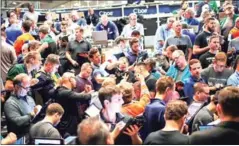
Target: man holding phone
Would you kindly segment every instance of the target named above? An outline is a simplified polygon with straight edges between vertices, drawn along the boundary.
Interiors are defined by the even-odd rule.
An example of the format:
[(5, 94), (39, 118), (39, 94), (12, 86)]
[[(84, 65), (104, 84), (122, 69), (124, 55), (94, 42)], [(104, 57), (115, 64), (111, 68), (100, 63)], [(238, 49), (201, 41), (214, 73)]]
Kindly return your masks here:
[[(120, 144), (120, 145), (124, 144), (128, 144), (128, 145), (132, 144), (137, 145), (142, 144), (142, 141), (138, 134), (138, 132), (140, 128), (136, 125), (130, 125), (127, 129), (125, 126), (128, 121), (129, 121), (130, 117), (125, 116), (120, 113), (121, 108), (123, 103), (122, 95), (120, 91), (120, 89), (115, 86), (113, 87), (102, 87), (99, 91), (99, 98), (103, 108), (100, 112), (99, 116), (102, 121), (107, 124), (111, 131), (115, 140), (115, 144)], [(123, 132), (122, 129), (126, 129)]]
[[(91, 44), (87, 41), (83, 39), (83, 36), (84, 32), (83, 28), (79, 27), (78, 26), (75, 30), (75, 40), (69, 42), (67, 47), (66, 56), (66, 57), (72, 66), (72, 67), (76, 69), (76, 68), (79, 69), (79, 66), (86, 62), (89, 62), (88, 57), (88, 51), (90, 50), (91, 46)], [(80, 73), (79, 72), (79, 70), (76, 70), (76, 74)]]

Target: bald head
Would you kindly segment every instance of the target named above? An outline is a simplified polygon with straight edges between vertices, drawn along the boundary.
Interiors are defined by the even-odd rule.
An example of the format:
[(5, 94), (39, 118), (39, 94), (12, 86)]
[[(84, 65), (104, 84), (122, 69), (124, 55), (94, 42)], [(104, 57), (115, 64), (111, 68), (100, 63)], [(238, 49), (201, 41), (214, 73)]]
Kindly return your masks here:
[(106, 26), (108, 23), (108, 16), (106, 15), (102, 15), (101, 17), (101, 21), (104, 26)]
[(64, 73), (60, 80), (60, 83), (59, 83), (62, 87), (64, 85), (71, 89), (74, 89), (72, 88), (76, 87), (76, 83), (75, 76), (73, 73), (67, 72), (65, 73)]

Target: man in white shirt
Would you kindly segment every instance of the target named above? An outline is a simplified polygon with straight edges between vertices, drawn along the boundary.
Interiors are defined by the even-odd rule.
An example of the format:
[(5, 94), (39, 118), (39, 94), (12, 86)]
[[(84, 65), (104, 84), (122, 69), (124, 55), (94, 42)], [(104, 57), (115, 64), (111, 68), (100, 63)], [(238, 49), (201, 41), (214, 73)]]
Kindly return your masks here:
[(28, 9), (30, 11), (25, 12), (23, 16), (23, 21), (27, 20), (31, 20), (34, 21), (35, 24), (37, 24), (38, 20), (39, 13), (34, 10), (34, 8), (33, 4), (30, 4), (29, 2)]
[(123, 36), (127, 38), (127, 37), (131, 37), (132, 32), (135, 30), (139, 31), (141, 36), (144, 36), (144, 28), (142, 24), (137, 22), (137, 15), (135, 13), (131, 13), (129, 16), (129, 20), (130, 20), (129, 24), (125, 25), (121, 34)]

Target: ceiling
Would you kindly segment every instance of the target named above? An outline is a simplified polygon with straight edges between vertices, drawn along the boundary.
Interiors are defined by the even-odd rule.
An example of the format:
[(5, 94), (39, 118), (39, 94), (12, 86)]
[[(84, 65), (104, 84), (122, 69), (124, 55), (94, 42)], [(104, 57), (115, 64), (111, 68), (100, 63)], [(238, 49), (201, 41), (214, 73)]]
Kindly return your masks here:
[[(88, 1), (84, 0), (74, 1), (76, 0), (69, 0), (67, 1), (63, 0), (59, 1), (47, 0), (43, 0), (39, 1), (31, 1), (30, 2), (35, 4), (35, 8), (44, 9), (49, 9), (66, 8), (73, 8), (90, 7), (105, 7), (110, 5), (125, 4), (128, 2), (126, 1), (108, 1), (98, 0), (100, 1), (92, 0)], [(6, 0), (2, 0), (2, 7), (7, 8), (13, 8), (17, 7), (26, 8), (27, 4), (29, 1), (23, 1), (25, 0), (20, 1)]]

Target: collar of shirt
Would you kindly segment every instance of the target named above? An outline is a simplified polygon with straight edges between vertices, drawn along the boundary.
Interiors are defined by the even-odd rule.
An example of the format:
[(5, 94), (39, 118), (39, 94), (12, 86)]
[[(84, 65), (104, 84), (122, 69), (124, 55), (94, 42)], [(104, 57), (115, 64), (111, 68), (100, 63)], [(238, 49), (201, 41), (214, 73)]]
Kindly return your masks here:
[(201, 77), (198, 79), (195, 77), (191, 75), (192, 80), (195, 82), (202, 82), (203, 80)]
[(22, 100), (26, 102), (27, 102), (27, 95), (25, 96), (18, 96), (14, 94), (13, 96), (15, 96), (18, 100)]
[(74, 40), (79, 43), (85, 42), (84, 41), (84, 39), (83, 39), (79, 41), (76, 39)]
[(138, 22), (137, 24), (136, 22), (135, 26), (131, 26), (129, 23), (129, 28), (132, 30), (137, 30), (139, 26)]
[(174, 38), (182, 38), (183, 35), (182, 34), (179, 36), (177, 36), (175, 34)]
[(92, 63), (91, 64), (93, 69), (99, 69), (100, 67), (100, 65), (96, 65)]
[(153, 98), (155, 99), (151, 99), (151, 103), (153, 103), (157, 102), (165, 106), (166, 104), (163, 100), (158, 98)]

